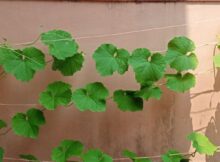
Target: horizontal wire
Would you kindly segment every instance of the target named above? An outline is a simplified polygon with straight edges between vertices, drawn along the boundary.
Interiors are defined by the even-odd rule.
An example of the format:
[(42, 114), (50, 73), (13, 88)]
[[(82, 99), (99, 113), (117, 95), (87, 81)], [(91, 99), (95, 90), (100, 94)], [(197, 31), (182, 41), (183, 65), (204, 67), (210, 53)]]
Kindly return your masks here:
[[(27, 161), (31, 162), (32, 161), (34, 162), (34, 160), (28, 160), (19, 158), (7, 157), (2, 158), (5, 160), (20, 161)], [(141, 157), (135, 157), (135, 159), (149, 159), (147, 158), (153, 159), (160, 158), (164, 155), (152, 155), (154, 156), (143, 157), (145, 156)], [(185, 156), (187, 155), (191, 155), (195, 152), (189, 153), (190, 152), (186, 152), (182, 153), (170, 154), (170, 156), (174, 156), (181, 155)], [(113, 161), (117, 161), (132, 160), (129, 158), (124, 157), (120, 158), (113, 158)], [(50, 161), (40, 160), (40, 162), (52, 162), (54, 161)], [(69, 161), (67, 162), (71, 162), (73, 161)]]
[[(220, 18), (215, 18), (217, 19), (211, 19), (199, 21), (193, 23), (189, 23), (174, 25), (159, 27), (149, 28), (140, 30), (136, 30), (124, 32), (108, 34), (93, 35), (87, 36), (77, 37), (74, 39), (78, 40), (87, 39), (99, 38), (115, 36), (127, 35), (130, 34), (144, 32), (155, 30), (162, 30), (171, 28), (182, 27), (186, 26), (195, 25), (201, 23), (209, 22), (214, 21), (220, 21)], [(20, 43), (15, 43), (11, 44), (14, 46), (29, 45), (36, 44), (39, 39), (39, 36), (36, 40), (28, 42)], [(35, 106), (40, 104), (10, 104), (0, 103), (0, 106)], [(5, 160), (20, 161), (28, 161), (30, 162), (32, 160), (18, 159), (20, 158), (7, 157), (2, 158)], [(136, 157), (136, 159), (144, 159), (149, 158), (153, 159), (154, 158), (159, 158), (163, 156), (161, 155), (153, 155), (155, 156), (141, 157)], [(206, 43), (199, 46), (197, 46), (197, 48), (210, 45), (214, 45), (218, 43), (216, 42), (209, 42), (211, 43)], [(114, 158), (113, 160), (115, 161), (124, 160), (129, 160), (129, 158)], [(72, 39), (57, 39), (55, 40), (49, 40), (51, 41), (55, 41), (70, 40), (74, 40)], [(179, 153), (182, 155), (189, 155), (193, 153)], [(166, 52), (166, 50), (162, 50), (164, 51), (154, 51), (157, 52)], [(44, 160), (40, 162), (53, 162), (51, 161), (46, 161)], [(202, 72), (194, 75), (203, 74), (203, 72)], [(32, 61), (34, 60), (29, 59)], [(36, 62), (35, 59), (34, 62)], [(207, 72), (206, 70), (205, 72)], [(175, 156), (174, 154), (173, 156)]]
[(117, 36), (125, 35), (130, 34), (142, 32), (145, 32), (155, 30), (160, 30), (172, 28), (181, 27), (194, 25), (207, 22), (216, 21), (220, 21), (220, 18), (216, 18), (212, 19), (208, 19), (199, 21), (192, 23), (187, 23), (174, 25), (166, 26), (156, 27), (139, 30), (135, 30), (126, 32), (115, 33), (109, 34), (102, 34), (94, 36), (88, 36), (80, 37), (76, 37), (77, 40), (85, 39), (98, 38), (106, 37)]
[[(220, 20), (220, 18), (216, 18), (214, 19), (210, 19), (198, 21), (190, 24), (185, 24), (175, 25), (160, 27), (149, 28), (140, 30), (136, 30), (132, 31), (118, 33), (106, 34), (98, 35), (94, 36), (76, 37), (77, 40), (83, 39), (96, 38), (112, 36), (117, 36), (129, 34), (141, 32), (144, 32), (154, 30), (165, 29), (178, 27), (185, 26), (207, 22)], [(37, 39), (36, 39), (32, 41), (20, 43), (13, 43), (10, 45), (16, 46), (25, 45), (29, 45), (36, 44), (40, 38), (38, 35)], [(197, 48), (209, 45), (213, 45), (217, 43), (218, 42), (211, 42), (207, 43), (197, 46)], [(67, 38), (69, 39), (60, 39), (44, 41), (47, 42), (59, 41), (66, 40), (73, 40), (73, 38), (71, 39)], [(40, 65), (42, 64), (33, 59), (26, 56), (26, 58), (33, 62), (38, 64)], [(0, 46), (0, 48), (7, 48), (11, 50), (12, 50), (18, 54), (22, 56), (21, 54), (17, 52), (13, 49), (6, 47)], [(154, 51), (157, 52), (166, 52), (166, 50), (161, 50), (163, 51)]]
[(0, 103), (0, 106), (25, 106), (23, 105), (28, 106), (39, 106), (40, 104), (35, 103), (37, 104), (33, 103), (32, 105), (32, 103), (28, 104), (21, 104), (23, 103), (19, 104), (20, 103), (16, 104), (18, 103), (14, 104), (2, 103)]
[[(196, 47), (195, 51), (196, 50), (197, 50), (202, 47), (212, 45), (216, 45), (219, 43), (215, 41), (211, 41), (213, 42), (204, 43), (197, 46)], [(152, 52), (156, 53), (157, 52), (162, 53), (167, 51), (165, 48), (164, 50), (154, 51)]]
[[(28, 160), (19, 158), (7, 157), (2, 158), (5, 160), (16, 161), (21, 161), (32, 162), (36, 162), (36, 159), (35, 161), (33, 160)], [(53, 161), (47, 161), (43, 160), (43, 161), (40, 160), (40, 162), (51, 162)]]
[[(40, 104), (36, 103), (29, 103), (25, 104), (21, 103), (12, 103), (14, 104), (6, 103), (1, 103), (0, 101), (0, 106), (40, 106)], [(214, 69), (209, 69), (207, 70), (206, 70), (199, 72), (194, 73), (194, 75), (199, 75), (204, 74), (208, 72), (210, 73), (214, 72)], [(164, 83), (161, 83), (157, 84), (157, 86), (161, 86), (166, 84)], [(107, 99), (111, 99), (113, 97), (110, 97)]]
[[(216, 45), (218, 43), (215, 41), (211, 42), (210, 42), (202, 44), (198, 46), (197, 46), (196, 50), (199, 48), (206, 46), (212, 45)], [(11, 50), (17, 54), (21, 56), (23, 56), (23, 55), (17, 52), (13, 49), (8, 47), (0, 46), (0, 48), (6, 49), (10, 49)], [(37, 61), (27, 56), (25, 56), (26, 58), (35, 63), (39, 65), (42, 65), (42, 63), (40, 63)], [(155, 52), (165, 52), (168, 50), (162, 50), (160, 51), (152, 51)], [(48, 60), (50, 61), (46, 61), (46, 63), (49, 63), (53, 60)]]
[[(213, 19), (209, 19), (198, 21), (192, 23), (188, 23), (173, 25), (167, 26), (155, 27), (149, 28), (138, 30), (134, 30), (125, 32), (113, 33), (107, 34), (91, 35), (87, 36), (75, 37), (76, 40), (88, 39), (99, 38), (107, 37), (118, 36), (131, 34), (135, 33), (146, 32), (154, 30), (162, 30), (172, 28), (188, 26), (194, 25), (202, 23), (210, 22), (215, 21), (220, 21), (220, 18), (215, 18)], [(37, 43), (38, 39), (39, 41), (39, 35), (34, 41), (30, 41), (21, 43), (12, 43), (13, 47), (14, 46), (29, 45)], [(74, 40), (69, 38), (67, 39), (61, 39), (51, 40), (49, 41), (53, 41), (70, 40)]]

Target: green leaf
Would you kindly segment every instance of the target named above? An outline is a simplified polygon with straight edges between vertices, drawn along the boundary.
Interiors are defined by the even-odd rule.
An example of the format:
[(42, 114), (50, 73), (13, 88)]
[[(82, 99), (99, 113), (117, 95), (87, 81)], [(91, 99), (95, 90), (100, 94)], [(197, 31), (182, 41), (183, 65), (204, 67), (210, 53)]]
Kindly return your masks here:
[(40, 110), (33, 108), (32, 108), (28, 110), (26, 114), (28, 119), (30, 123), (30, 124), (40, 126), (40, 125), (44, 125), (46, 123), (43, 112)]
[(193, 70), (197, 67), (198, 63), (198, 61), (196, 55), (193, 53), (192, 53), (188, 55), (182, 55), (176, 56), (175, 60), (170, 63), (170, 67), (176, 69), (178, 71), (182, 71), (191, 69)]
[(34, 155), (28, 154), (20, 154), (19, 156), (21, 159), (28, 160), (35, 162), (40, 162)]
[[(15, 76), (16, 78), (17, 79), (23, 81), (27, 81), (31, 80), (36, 72), (36, 71), (44, 69), (45, 65), (46, 65), (44, 57), (45, 57), (43, 53), (38, 49), (34, 47), (29, 47), (22, 50), (16, 50), (5, 47), (4, 47), (4, 51), (3, 49), (0, 50), (0, 56), (4, 54), (1, 53), (3, 50), (5, 57), (4, 56), (2, 60), (3, 62), (1, 63), (1, 59), (0, 62), (1, 65), (2, 64), (5, 72), (9, 73)], [(0, 47), (1, 48), (3, 48), (3, 47)]]
[(97, 82), (93, 83), (87, 84), (85, 88), (76, 89), (72, 94), (72, 100), (78, 109), (81, 111), (89, 110), (95, 112), (101, 112), (106, 110), (106, 100), (109, 94), (108, 90), (107, 89), (103, 84), (99, 82)]
[(113, 162), (113, 159), (108, 155), (97, 149), (92, 149), (88, 151), (82, 155), (83, 162)]
[(45, 119), (42, 111), (39, 110), (34, 108), (30, 108), (26, 113), (17, 113), (12, 119), (12, 128), (15, 134), (22, 136), (31, 138), (35, 138), (38, 136), (39, 132), (39, 126), (45, 124)]
[(12, 60), (17, 59), (17, 56), (13, 49), (10, 49), (6, 46), (0, 46), (0, 65), (2, 65), (8, 60)]
[(142, 85), (141, 90), (137, 91), (136, 96), (140, 97), (146, 100), (150, 99), (151, 98), (160, 99), (162, 94), (162, 92), (160, 88), (152, 85), (150, 86), (143, 86)]
[(133, 152), (128, 150), (124, 150), (123, 152), (123, 156), (130, 158), (133, 162), (152, 162), (149, 158), (145, 157), (147, 158), (137, 158), (137, 154)]
[(133, 160), (136, 156), (137, 158), (137, 154), (133, 152), (126, 149), (126, 150), (123, 151), (122, 155), (129, 158)]
[(216, 54), (213, 58), (213, 62), (214, 60), (215, 67), (220, 67), (220, 54), (217, 55)]
[(171, 40), (170, 41), (168, 44), (168, 49), (172, 50), (176, 52), (177, 52), (184, 54), (188, 54), (186, 53), (191, 52), (195, 50), (195, 45), (193, 41), (188, 38), (184, 36), (178, 36), (180, 37), (175, 37)]
[(136, 96), (136, 91), (122, 90), (117, 90), (114, 92), (113, 99), (117, 104), (118, 108), (123, 111), (139, 111), (143, 109), (143, 102), (142, 98)]
[(162, 155), (162, 158), (163, 162), (181, 162), (182, 158), (183, 159), (185, 158), (181, 155), (182, 154), (175, 150), (169, 150), (166, 154)]
[(5, 153), (3, 148), (1, 146), (0, 149), (0, 162), (3, 162), (4, 153)]
[(7, 127), (7, 123), (5, 121), (1, 120), (0, 121), (0, 129), (5, 128), (3, 127)]
[(187, 91), (191, 88), (195, 86), (195, 84), (196, 80), (194, 75), (190, 73), (187, 73), (183, 75), (179, 73), (177, 74), (168, 74), (165, 76), (167, 80), (166, 87), (176, 92), (183, 92)]
[(136, 80), (140, 83), (143, 84), (151, 84), (156, 81), (157, 81), (163, 77), (165, 70), (166, 66), (166, 62), (164, 56), (158, 53), (152, 54), (151, 54), (149, 50), (145, 48), (141, 48), (137, 49), (132, 52), (132, 56), (130, 58), (128, 62), (132, 67), (135, 73)]
[(58, 70), (65, 76), (72, 76), (75, 72), (80, 71), (83, 65), (84, 59), (82, 55), (83, 54), (75, 54), (74, 56), (66, 58), (65, 60), (59, 60), (54, 57), (54, 61), (52, 66), (53, 70)]
[(127, 50), (123, 49), (116, 49), (118, 48), (111, 44), (103, 44), (97, 48), (93, 55), (93, 59), (95, 60), (96, 64), (96, 68), (98, 72), (99, 72), (101, 76), (106, 76), (111, 75), (115, 72), (117, 71), (120, 74), (124, 74), (128, 69), (128, 63), (129, 53)]
[(196, 132), (191, 133), (188, 137), (188, 139), (192, 141), (193, 146), (196, 150), (198, 152), (201, 154), (211, 155), (215, 155), (214, 154), (217, 150), (217, 146), (212, 143), (206, 136)]
[(197, 67), (198, 63), (198, 60), (196, 56), (193, 52), (195, 50), (195, 46), (193, 42), (189, 39), (186, 37), (174, 37), (168, 44), (168, 49), (166, 53), (166, 59), (168, 63), (169, 63), (171, 68), (175, 69), (180, 72), (181, 71), (188, 70), (192, 69), (193, 70)]
[(53, 161), (58, 162), (65, 162), (70, 158), (74, 156), (80, 156), (84, 148), (83, 144), (82, 143), (78, 141), (68, 140), (63, 140), (59, 145), (59, 146), (53, 149), (52, 152), (51, 157)]
[(49, 53), (53, 56), (60, 60), (64, 60), (65, 58), (70, 57), (76, 54), (78, 49), (78, 45), (72, 37), (71, 34), (65, 31), (59, 30), (52, 30), (41, 34), (41, 41), (46, 45), (49, 47)]
[(40, 95), (39, 101), (45, 108), (49, 110), (53, 110), (57, 108), (59, 106), (65, 106), (69, 104), (71, 100), (71, 96), (72, 94), (71, 89), (71, 85), (68, 84), (61, 81), (57, 81), (48, 85), (45, 91), (43, 91)]

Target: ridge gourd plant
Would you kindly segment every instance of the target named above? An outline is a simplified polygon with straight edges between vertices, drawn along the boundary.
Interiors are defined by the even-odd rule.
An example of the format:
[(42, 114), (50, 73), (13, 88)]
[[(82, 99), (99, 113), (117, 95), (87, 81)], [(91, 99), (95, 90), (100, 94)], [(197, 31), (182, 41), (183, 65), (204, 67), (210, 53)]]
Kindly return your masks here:
[[(131, 53), (127, 50), (112, 44), (103, 44), (98, 47), (93, 54), (93, 58), (95, 62), (97, 71), (103, 77), (112, 75), (116, 73), (122, 75), (128, 71), (129, 67), (134, 71), (135, 78), (140, 88), (136, 90), (129, 90), (119, 89), (114, 91), (113, 96), (111, 96), (107, 87), (102, 82), (93, 82), (79, 88), (73, 89), (71, 84), (60, 81), (55, 81), (49, 84), (39, 96), (39, 102), (43, 109), (35, 108), (30, 108), (25, 112), (21, 112), (14, 115), (11, 120), (11, 127), (3, 135), (11, 130), (17, 135), (34, 139), (38, 137), (40, 130), (40, 126), (46, 124), (46, 120), (44, 116), (44, 110), (54, 110), (60, 106), (67, 107), (74, 105), (80, 111), (102, 112), (106, 110), (106, 99), (112, 99), (121, 111), (142, 111), (144, 106), (144, 101), (152, 98), (159, 100), (162, 95), (161, 85), (165, 85), (169, 89), (176, 92), (184, 92), (195, 86), (196, 79), (194, 74), (189, 71), (195, 70), (198, 64), (198, 60), (195, 52), (195, 45), (192, 40), (183, 36), (178, 36), (169, 41), (167, 50), (164, 54), (157, 52), (153, 52), (146, 48), (140, 48), (134, 49)], [(44, 53), (39, 49), (31, 45), (22, 49), (13, 48), (10, 44), (4, 43), (0, 45), (0, 64), (3, 69), (2, 75), (6, 73), (13, 75), (18, 81), (27, 82), (34, 78), (35, 74), (39, 71), (44, 69), (47, 64), (52, 61), (52, 70), (59, 71), (64, 76), (72, 76), (82, 69), (84, 61), (84, 53), (79, 50), (79, 46), (70, 33), (62, 30), (51, 30), (40, 35), (41, 42), (48, 47), (49, 54), (53, 59), (46, 62)], [(112, 162), (113, 158), (107, 154), (98, 149), (85, 149), (84, 145), (79, 141), (75, 141), (70, 139), (64, 139), (51, 151), (51, 159), (55, 162), (65, 162), (71, 158), (75, 158), (83, 162)], [(193, 132), (187, 137), (192, 143), (195, 150), (194, 154), (183, 155), (179, 152), (173, 149), (168, 150), (160, 159), (164, 162), (187, 162), (197, 152), (201, 154), (212, 155), (220, 149), (215, 145), (205, 136), (199, 133)], [(151, 158), (145, 157), (141, 158), (135, 153), (128, 150), (123, 150), (123, 156), (128, 158), (135, 162), (152, 162)], [(19, 158), (31, 161), (41, 161), (32, 154), (20, 154)], [(7, 129), (8, 125), (5, 121), (0, 120), (0, 129)], [(0, 146), (0, 162), (3, 162), (5, 151)], [(219, 66), (219, 57), (215, 56), (214, 61)], [(174, 69), (172, 73), (167, 73), (168, 68)]]

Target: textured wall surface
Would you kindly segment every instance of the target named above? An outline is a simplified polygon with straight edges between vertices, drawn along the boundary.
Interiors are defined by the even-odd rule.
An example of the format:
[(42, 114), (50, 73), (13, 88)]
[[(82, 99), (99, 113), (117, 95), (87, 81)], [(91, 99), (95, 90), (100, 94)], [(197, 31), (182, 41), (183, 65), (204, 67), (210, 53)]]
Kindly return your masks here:
[[(168, 28), (158, 29), (117, 36), (108, 36), (101, 38), (79, 39), (80, 48), (86, 53), (86, 60), (83, 70), (71, 77), (64, 77), (58, 72), (51, 71), (51, 65), (47, 66), (46, 70), (38, 73), (30, 83), (21, 83), (12, 76), (8, 75), (0, 81), (0, 103), (22, 104), (27, 103), (37, 103), (39, 93), (51, 82), (57, 80), (63, 80), (69, 82), (76, 88), (95, 81), (102, 81), (112, 92), (117, 89), (137, 89), (138, 85), (135, 81), (133, 73), (131, 69), (123, 76), (115, 74), (110, 77), (100, 77), (96, 71), (92, 55), (93, 51), (102, 43), (106, 42), (113, 43), (120, 47), (126, 48), (131, 51), (138, 47), (146, 47), (152, 50), (164, 50), (168, 41), (175, 35), (186, 35), (195, 41), (198, 46), (205, 43), (216, 41), (216, 36), (220, 31), (220, 4), (216, 3), (142, 3), (138, 4), (132, 3), (84, 3), (41, 1), (0, 1), (0, 37), (6, 37), (10, 43), (18, 43), (34, 40), (41, 32), (53, 29), (63, 29), (71, 32), (74, 37), (80, 37), (140, 30), (149, 28), (171, 26)], [(55, 111), (46, 111), (47, 124), (42, 127), (38, 140), (32, 140), (16, 136), (11, 132), (6, 136), (0, 138), (0, 145), (6, 148), (6, 157), (15, 157), (21, 153), (31, 153), (45, 160), (49, 159), (50, 152), (63, 138), (80, 140), (88, 147), (100, 148), (114, 157), (121, 157), (121, 151), (126, 148), (136, 151), (140, 155), (157, 155), (163, 153), (169, 148), (175, 148), (183, 152), (187, 152), (192, 149), (186, 137), (191, 131), (196, 130), (203, 132), (220, 145), (220, 117), (219, 106), (220, 96), (218, 92), (220, 88), (220, 73), (202, 72), (212, 68), (213, 45), (200, 47), (196, 51), (200, 62), (197, 72), (202, 73), (197, 75), (197, 85), (189, 92), (182, 94), (176, 94), (162, 87), (164, 95), (160, 101), (152, 100), (145, 102), (144, 111), (132, 113), (119, 111), (112, 101), (107, 102), (107, 111), (103, 113), (80, 112), (73, 107), (69, 108), (59, 108)], [(0, 106), (0, 117), (8, 121), (17, 112), (25, 111), (30, 106)], [(220, 155), (209, 159), (203, 156), (196, 156), (196, 162), (218, 162)], [(37, 46), (42, 48), (47, 52), (45, 47), (38, 42)]]

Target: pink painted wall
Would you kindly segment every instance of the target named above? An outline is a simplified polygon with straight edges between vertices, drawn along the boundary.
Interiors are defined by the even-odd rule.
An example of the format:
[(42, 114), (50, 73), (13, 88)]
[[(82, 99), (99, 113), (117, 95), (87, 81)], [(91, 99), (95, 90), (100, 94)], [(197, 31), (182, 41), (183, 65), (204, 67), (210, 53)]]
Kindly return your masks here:
[[(93, 51), (103, 42), (113, 43), (120, 47), (126, 48), (130, 51), (138, 47), (146, 47), (152, 50), (164, 50), (168, 41), (176, 35), (186, 35), (195, 41), (197, 45), (216, 41), (216, 36), (220, 31), (220, 4), (204, 3), (142, 3), (138, 4), (132, 3), (84, 3), (41, 1), (0, 1), (0, 37), (6, 37), (12, 44), (34, 40), (41, 32), (53, 29), (63, 29), (72, 33), (74, 37), (79, 37), (91, 35), (116, 33), (156, 27), (171, 26), (181, 24), (191, 24), (181, 26), (117, 36), (112, 36), (101, 38), (79, 39), (80, 48), (86, 53), (84, 68), (72, 77), (64, 77), (58, 72), (51, 71), (51, 65), (47, 66), (46, 70), (38, 73), (30, 83), (25, 83), (15, 80), (13, 76), (8, 75), (0, 81), (0, 103), (37, 103), (39, 93), (51, 82), (57, 80), (63, 80), (72, 84), (75, 89), (91, 82), (102, 81), (112, 92), (117, 89), (137, 89), (138, 85), (135, 81), (133, 73), (131, 69), (123, 76), (115, 74), (110, 77), (100, 77), (96, 71), (92, 55)], [(0, 138), (0, 146), (6, 148), (6, 157), (16, 157), (21, 153), (31, 153), (45, 160), (49, 159), (51, 149), (56, 146), (63, 138), (80, 140), (88, 147), (100, 148), (114, 157), (121, 157), (121, 151), (126, 148), (136, 151), (140, 155), (155, 155), (163, 153), (169, 148), (175, 148), (183, 152), (188, 152), (191, 148), (190, 144), (186, 139), (187, 134), (194, 130), (199, 130), (211, 137), (216, 143), (220, 144), (219, 124), (220, 116), (218, 108), (220, 99), (218, 82), (220, 75), (207, 72), (197, 75), (197, 85), (189, 92), (182, 94), (176, 94), (162, 87), (164, 95), (160, 101), (152, 100), (145, 102), (144, 111), (132, 113), (119, 111), (113, 101), (108, 101), (107, 111), (103, 113), (80, 112), (73, 107), (69, 108), (59, 108), (55, 111), (46, 111), (47, 124), (42, 127), (38, 140), (26, 139), (15, 135), (11, 132), (6, 136)], [(205, 71), (212, 68), (213, 45), (198, 48), (197, 52), (200, 63), (197, 72)], [(17, 112), (25, 111), (30, 106), (0, 106), (0, 117), (8, 121)], [(195, 162), (218, 162), (219, 155), (209, 160), (203, 156), (197, 156)], [(47, 51), (47, 49), (38, 42), (37, 46)], [(216, 119), (216, 123), (209, 122), (212, 116)]]

